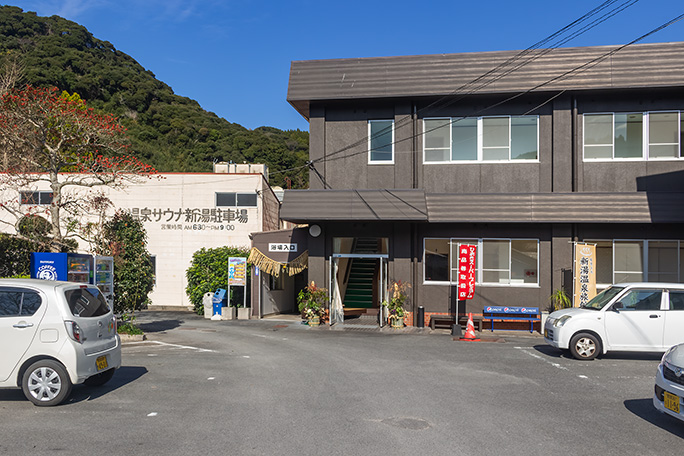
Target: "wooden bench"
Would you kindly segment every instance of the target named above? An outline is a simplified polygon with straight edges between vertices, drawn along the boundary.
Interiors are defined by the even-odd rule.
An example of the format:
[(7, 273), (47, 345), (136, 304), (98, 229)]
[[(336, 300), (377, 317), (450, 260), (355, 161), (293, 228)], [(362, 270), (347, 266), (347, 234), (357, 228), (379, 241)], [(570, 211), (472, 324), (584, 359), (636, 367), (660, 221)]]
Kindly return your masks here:
[[(441, 327), (450, 328), (455, 324), (456, 320), (454, 315), (430, 315), (430, 328), (434, 330), (437, 326)], [(474, 315), (473, 320), (474, 326), (477, 326), (477, 330), (481, 332), (483, 327), (483, 317), (478, 315)], [(458, 316), (458, 323), (465, 327), (467, 324), (468, 316)]]
[[(529, 332), (532, 333), (534, 322), (541, 322), (541, 314), (538, 307), (520, 307), (498, 306), (486, 306), (483, 311), (483, 319), (491, 321), (491, 331), (494, 331), (494, 321), (524, 321), (529, 322)], [(519, 330), (521, 329), (509, 328), (505, 328), (507, 330)], [(504, 328), (499, 328), (500, 330)]]

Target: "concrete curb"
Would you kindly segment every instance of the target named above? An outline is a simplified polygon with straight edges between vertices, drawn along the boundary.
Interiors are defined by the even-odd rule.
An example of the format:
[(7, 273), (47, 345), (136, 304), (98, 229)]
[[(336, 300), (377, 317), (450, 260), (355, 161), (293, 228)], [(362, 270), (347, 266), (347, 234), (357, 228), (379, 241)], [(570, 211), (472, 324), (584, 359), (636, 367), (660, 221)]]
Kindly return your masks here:
[(147, 340), (147, 336), (144, 334), (137, 335), (123, 334), (119, 334), (122, 344), (124, 344), (130, 342), (135, 342)]

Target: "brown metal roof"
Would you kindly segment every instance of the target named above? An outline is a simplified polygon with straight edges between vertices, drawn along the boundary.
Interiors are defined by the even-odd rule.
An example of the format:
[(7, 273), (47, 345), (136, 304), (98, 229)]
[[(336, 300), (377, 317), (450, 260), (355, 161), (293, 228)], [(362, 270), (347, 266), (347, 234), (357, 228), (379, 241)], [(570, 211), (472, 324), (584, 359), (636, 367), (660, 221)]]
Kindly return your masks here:
[(532, 194), (428, 194), (426, 198), (430, 222), (442, 222), (465, 223), (469, 222), (534, 223), (684, 223), (684, 193), (658, 193), (636, 192), (633, 193), (554, 193)]
[[(521, 51), (500, 51), (492, 52), (343, 59), (292, 61), (287, 99), (304, 117), (309, 118), (309, 106), (311, 101), (455, 95), (472, 92), (473, 86), (461, 87), (517, 55)], [(577, 90), (684, 86), (684, 42), (636, 44), (625, 48), (583, 71), (577, 72), (535, 89), (536, 91)], [(561, 48), (550, 50), (537, 50), (529, 54), (491, 75), (490, 80), (510, 68), (526, 64), (486, 86), (478, 89), (476, 93), (515, 93), (531, 89), (619, 48), (619, 45), (590, 47)]]
[(684, 193), (667, 192), (597, 193), (540, 193), (518, 194), (426, 194), (421, 190), (287, 190), (281, 210), (281, 217), (285, 220), (300, 222), (331, 221), (419, 221), (435, 223), (684, 223)]
[(396, 221), (428, 221), (424, 190), (386, 190), (286, 190), (280, 213), (282, 219), (290, 221), (331, 221), (338, 220), (381, 221), (385, 220)]

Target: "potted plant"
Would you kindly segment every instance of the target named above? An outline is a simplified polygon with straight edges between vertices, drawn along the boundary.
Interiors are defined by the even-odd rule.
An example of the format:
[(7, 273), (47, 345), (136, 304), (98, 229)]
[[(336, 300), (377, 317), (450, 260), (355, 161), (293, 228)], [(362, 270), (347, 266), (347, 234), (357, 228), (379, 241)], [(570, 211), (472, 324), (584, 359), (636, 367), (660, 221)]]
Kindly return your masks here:
[(404, 305), (408, 296), (407, 295), (407, 289), (410, 288), (410, 283), (399, 281), (393, 281), (388, 288), (387, 300), (383, 301), (382, 305), (387, 308), (389, 316), (389, 321), (392, 328), (403, 328), (405, 312)]
[(572, 307), (572, 302), (570, 298), (563, 288), (559, 288), (553, 292), (549, 299), (550, 304), (549, 309), (551, 312), (565, 308)]
[(298, 306), (299, 310), (310, 326), (316, 326), (320, 325), (320, 318), (325, 314), (325, 305), (328, 300), (328, 290), (325, 288), (321, 288), (316, 286), (314, 281), (313, 281), (298, 293)]

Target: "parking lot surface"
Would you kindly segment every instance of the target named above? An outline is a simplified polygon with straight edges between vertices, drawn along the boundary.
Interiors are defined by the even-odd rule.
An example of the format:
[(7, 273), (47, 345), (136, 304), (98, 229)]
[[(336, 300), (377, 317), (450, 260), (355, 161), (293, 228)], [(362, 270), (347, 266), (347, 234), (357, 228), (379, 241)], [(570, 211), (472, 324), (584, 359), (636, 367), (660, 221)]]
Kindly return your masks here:
[(187, 312), (142, 312), (137, 319), (149, 339), (124, 344), (123, 365), (109, 384), (99, 388), (76, 386), (68, 403), (54, 408), (35, 408), (19, 390), (0, 390), (0, 414), (2, 421), (1, 455), (70, 453), (78, 456), (98, 453), (166, 455), (196, 454), (275, 455), (404, 455), (427, 454), (472, 455), (480, 454), (535, 455), (601, 454), (606, 455), (682, 455), (684, 424), (657, 412), (651, 404), (658, 354), (610, 354), (590, 362), (576, 361), (547, 346), (541, 337), (529, 337), (527, 333), (498, 335), (489, 342), (455, 342), (447, 331), (428, 331), (397, 334), (390, 332), (316, 329), (292, 320), (208, 321)]

